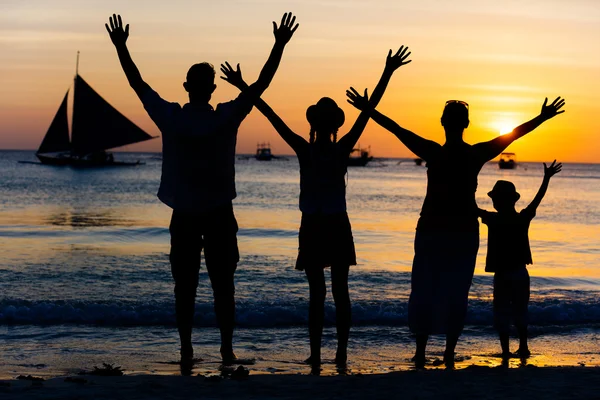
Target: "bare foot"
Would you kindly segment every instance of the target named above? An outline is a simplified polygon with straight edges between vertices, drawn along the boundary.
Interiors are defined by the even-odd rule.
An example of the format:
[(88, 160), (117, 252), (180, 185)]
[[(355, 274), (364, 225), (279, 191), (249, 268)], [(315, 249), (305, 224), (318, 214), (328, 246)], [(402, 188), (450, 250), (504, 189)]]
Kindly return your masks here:
[(227, 351), (221, 350), (221, 353), (223, 364), (228, 365), (233, 364), (238, 358), (232, 350)]
[(426, 359), (424, 354), (415, 354), (411, 360), (412, 361), (415, 363), (415, 368), (418, 369), (424, 369), (425, 367)]
[(454, 353), (449, 354), (445, 352), (444, 355), (443, 359), (444, 365), (448, 368), (454, 368), (455, 362), (455, 357)]
[(338, 366), (345, 366), (347, 363), (347, 353), (345, 349), (343, 350), (338, 349), (336, 353), (335, 362)]
[(320, 365), (321, 363), (320, 357), (315, 357), (311, 355), (311, 356), (304, 360), (304, 363), (310, 365)]
[(524, 348), (519, 348), (515, 353), (518, 357), (522, 359), (526, 359), (530, 357), (531, 355), (531, 354), (530, 350), (526, 347)]

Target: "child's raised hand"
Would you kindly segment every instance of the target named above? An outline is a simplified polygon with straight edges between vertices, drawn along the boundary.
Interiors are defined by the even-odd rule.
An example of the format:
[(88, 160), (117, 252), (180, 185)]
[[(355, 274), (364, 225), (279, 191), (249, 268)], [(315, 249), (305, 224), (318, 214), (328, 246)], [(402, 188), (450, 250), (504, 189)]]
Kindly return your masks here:
[(562, 163), (556, 163), (555, 159), (549, 167), (544, 163), (543, 162), (544, 168), (544, 176), (548, 178), (549, 179), (550, 178), (561, 171), (562, 167)]

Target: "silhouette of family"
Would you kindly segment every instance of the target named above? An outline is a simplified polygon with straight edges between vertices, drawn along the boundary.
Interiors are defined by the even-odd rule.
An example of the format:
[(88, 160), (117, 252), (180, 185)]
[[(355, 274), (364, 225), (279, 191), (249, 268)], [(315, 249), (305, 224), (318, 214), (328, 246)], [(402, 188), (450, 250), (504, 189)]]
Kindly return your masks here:
[[(494, 324), (499, 333), (503, 357), (509, 357), (509, 331), (511, 319), (515, 321), (520, 340), (519, 355), (527, 358), (527, 307), (529, 299), (529, 277), (526, 267), (532, 260), (528, 237), (529, 226), (548, 187), (550, 178), (561, 170), (561, 164), (544, 165), (544, 181), (532, 203), (519, 213), (514, 208), (519, 196), (512, 182), (498, 181), (489, 195), (497, 212), (490, 212), (478, 208), (475, 198), (478, 174), (485, 163), (496, 157), (513, 142), (560, 113), (565, 101), (559, 97), (549, 104), (546, 98), (538, 116), (516, 128), (512, 132), (489, 141), (470, 145), (463, 140), (463, 133), (469, 124), (469, 104), (459, 100), (447, 100), (440, 120), (447, 138), (443, 145), (424, 138), (402, 127), (376, 109), (394, 72), (410, 62), (408, 48), (402, 45), (396, 53), (389, 51), (381, 77), (370, 97), (366, 88), (362, 95), (352, 87), (346, 92), (348, 102), (361, 112), (349, 132), (338, 140), (338, 131), (345, 121), (344, 111), (330, 97), (324, 97), (306, 110), (306, 118), (310, 125), (309, 141), (292, 131), (261, 96), (271, 83), (282, 58), (285, 47), (299, 26), (293, 13), (285, 13), (279, 24), (273, 22), (274, 46), (256, 81), (249, 85), (243, 79), (239, 64), (235, 69), (227, 62), (221, 65), (222, 78), (241, 91), (235, 100), (212, 107), (209, 102), (215, 89), (215, 70), (211, 64), (204, 62), (191, 66), (183, 84), (190, 101), (183, 106), (165, 100), (144, 81), (127, 48), (129, 25), (124, 26), (120, 15), (113, 14), (106, 27), (128, 81), (162, 134), (163, 162), (158, 198), (173, 210), (169, 229), (171, 237), (170, 263), (175, 286), (176, 319), (181, 345), (181, 365), (193, 365), (192, 329), (202, 250), (213, 291), (215, 315), (221, 335), (221, 355), (224, 363), (231, 364), (237, 360), (232, 344), (235, 322), (234, 275), (239, 259), (236, 233), (238, 228), (231, 201), (235, 198), (235, 149), (238, 128), (254, 106), (265, 116), (298, 157), (300, 168), (300, 212), (299, 247), (296, 268), (305, 272), (309, 286), (309, 327), (310, 355), (306, 361), (316, 370), (320, 364), (326, 290), (324, 269), (331, 267), (332, 292), (336, 309), (337, 349), (335, 361), (340, 365), (346, 365), (348, 340), (351, 324), (351, 304), (348, 288), (349, 267), (356, 264), (355, 246), (346, 206), (346, 176), (349, 156), (370, 119), (394, 134), (409, 150), (427, 162), (427, 191), (416, 230), (408, 312), (410, 329), (416, 338), (415, 367), (424, 368), (426, 360), (426, 346), (430, 334), (446, 334), (444, 364), (453, 366), (455, 347), (463, 328), (479, 244), (479, 218), (490, 228), (485, 271), (494, 273)], [(201, 147), (211, 147), (211, 152), (197, 153)]]

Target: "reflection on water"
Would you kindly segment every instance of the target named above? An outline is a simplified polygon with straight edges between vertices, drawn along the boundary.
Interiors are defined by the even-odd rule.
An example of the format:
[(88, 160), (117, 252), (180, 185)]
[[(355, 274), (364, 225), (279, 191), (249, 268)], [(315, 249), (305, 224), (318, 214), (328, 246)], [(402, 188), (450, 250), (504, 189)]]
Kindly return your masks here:
[(122, 215), (118, 215), (115, 211), (110, 209), (108, 210), (99, 211), (83, 210), (70, 210), (57, 212), (47, 216), (46, 220), (43, 222), (46, 224), (59, 226), (82, 227), (128, 227), (135, 226), (137, 221), (133, 219), (128, 219)]

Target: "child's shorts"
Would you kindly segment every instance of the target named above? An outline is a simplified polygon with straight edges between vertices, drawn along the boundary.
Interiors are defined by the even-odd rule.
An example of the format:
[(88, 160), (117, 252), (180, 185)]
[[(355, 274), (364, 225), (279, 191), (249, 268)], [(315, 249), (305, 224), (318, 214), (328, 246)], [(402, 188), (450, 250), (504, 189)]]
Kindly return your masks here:
[(350, 222), (347, 214), (347, 212), (334, 214), (302, 214), (301, 224), (299, 232), (299, 251), (295, 269), (304, 270), (308, 268), (323, 268), (328, 266), (343, 265), (356, 265), (356, 255)]
[(507, 271), (496, 272), (494, 276), (494, 286), (493, 295), (494, 327), (501, 333), (508, 333), (510, 328), (511, 317), (518, 329), (528, 326), (528, 305), (530, 294), (530, 278), (527, 270), (524, 265), (522, 268), (515, 269)]

